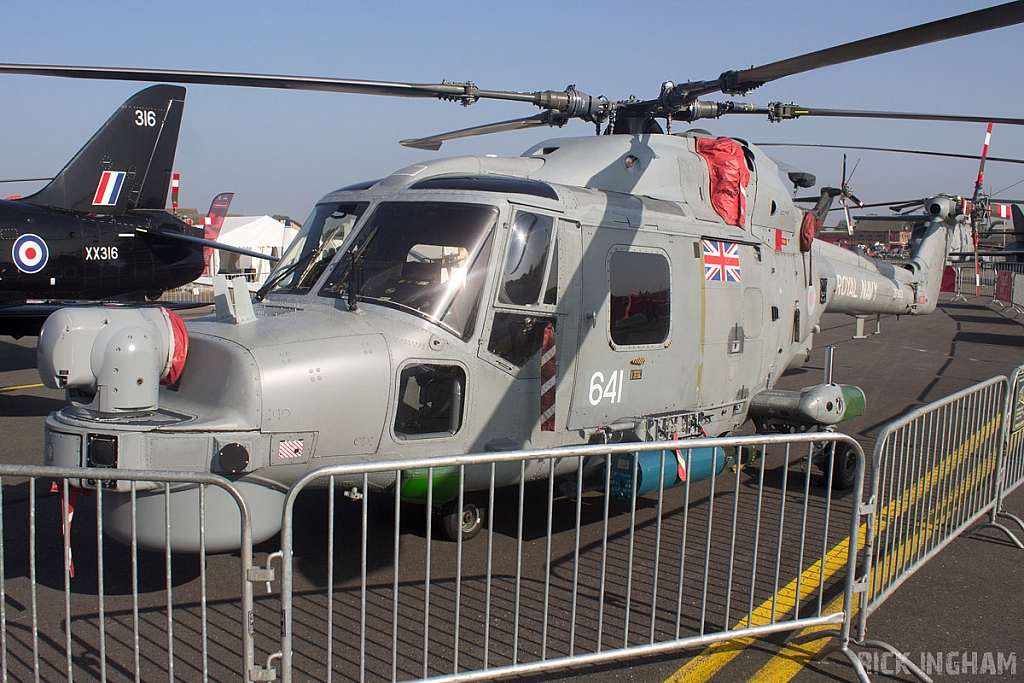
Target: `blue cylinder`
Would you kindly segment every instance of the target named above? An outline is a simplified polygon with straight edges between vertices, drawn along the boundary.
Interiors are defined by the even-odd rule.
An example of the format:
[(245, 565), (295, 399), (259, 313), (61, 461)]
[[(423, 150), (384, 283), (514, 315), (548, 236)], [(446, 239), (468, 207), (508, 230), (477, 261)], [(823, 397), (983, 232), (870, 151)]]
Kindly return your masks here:
[(657, 491), (659, 487), (659, 474), (661, 475), (664, 490), (682, 484), (687, 480), (694, 482), (710, 478), (712, 474), (721, 472), (725, 463), (725, 453), (722, 447), (706, 447), (680, 450), (685, 470), (685, 478), (680, 478), (680, 469), (675, 452), (669, 451), (652, 451), (613, 455), (610, 482), (610, 495), (616, 499), (627, 500), (633, 497), (633, 467), (638, 467), (636, 474), (636, 487), (638, 496)]
[(713, 474), (719, 474), (725, 467), (725, 450), (721, 447), (704, 447), (706, 448), (681, 449), (682, 457), (684, 464), (688, 464), (688, 477), (691, 482), (709, 479)]

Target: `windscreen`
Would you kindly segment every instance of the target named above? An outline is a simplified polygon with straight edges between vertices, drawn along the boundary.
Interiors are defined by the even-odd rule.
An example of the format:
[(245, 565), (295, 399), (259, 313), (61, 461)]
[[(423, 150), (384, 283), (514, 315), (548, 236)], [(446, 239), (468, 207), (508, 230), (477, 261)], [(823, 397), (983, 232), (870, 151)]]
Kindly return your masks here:
[(258, 299), (270, 293), (285, 293), (300, 294), (308, 292), (320, 277), (366, 208), (367, 203), (331, 203), (316, 206), (258, 294)]
[(344, 298), (355, 303), (366, 300), (411, 312), (434, 322), (463, 338), (471, 333), (484, 283), (493, 230), (498, 217), (498, 208), (486, 205), (439, 202), (387, 202), (379, 205), (362, 227), (321, 291), (320, 295)]

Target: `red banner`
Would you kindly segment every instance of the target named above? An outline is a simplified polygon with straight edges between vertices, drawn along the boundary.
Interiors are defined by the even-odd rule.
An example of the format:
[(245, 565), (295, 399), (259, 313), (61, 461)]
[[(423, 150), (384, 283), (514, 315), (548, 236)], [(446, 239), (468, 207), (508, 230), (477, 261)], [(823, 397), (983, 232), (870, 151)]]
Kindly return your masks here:
[(945, 292), (953, 292), (957, 291), (956, 285), (957, 275), (957, 269), (953, 266), (947, 265), (944, 269), (940, 287), (940, 291)]
[(1008, 303), (1012, 300), (1013, 280), (1014, 273), (1010, 271), (998, 271), (997, 275), (996, 290), (995, 298), (1000, 301)]

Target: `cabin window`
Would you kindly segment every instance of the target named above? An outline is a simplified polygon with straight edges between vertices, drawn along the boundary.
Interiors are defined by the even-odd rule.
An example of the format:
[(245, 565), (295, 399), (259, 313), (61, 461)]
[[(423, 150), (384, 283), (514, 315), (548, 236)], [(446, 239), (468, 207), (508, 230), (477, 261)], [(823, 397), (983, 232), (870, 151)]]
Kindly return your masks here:
[(546, 329), (550, 327), (553, 333), (555, 323), (554, 319), (516, 313), (498, 312), (494, 314), (488, 346), (488, 351), (521, 368), (536, 354), (541, 350)]
[(400, 375), (397, 406), (394, 432), (400, 438), (419, 438), (429, 436), (450, 436), (458, 432), (462, 425), (466, 378), (465, 372), (460, 366), (446, 365), (413, 364), (404, 368)]
[(662, 344), (668, 339), (670, 324), (670, 271), (667, 258), (659, 253), (620, 250), (612, 253), (609, 266), (610, 295), (611, 300), (610, 335), (615, 346), (634, 346)]
[(545, 303), (550, 293), (544, 286), (549, 279), (548, 257), (552, 240), (553, 229), (551, 217), (524, 212), (517, 215), (511, 227), (499, 298), (500, 303), (523, 306), (539, 304), (543, 292)]

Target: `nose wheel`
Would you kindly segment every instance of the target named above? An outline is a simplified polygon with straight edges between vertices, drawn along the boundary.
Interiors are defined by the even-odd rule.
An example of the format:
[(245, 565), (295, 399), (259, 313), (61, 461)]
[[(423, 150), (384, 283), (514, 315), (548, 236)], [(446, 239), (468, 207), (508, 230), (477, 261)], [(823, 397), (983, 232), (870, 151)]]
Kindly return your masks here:
[(440, 513), (441, 527), (446, 538), (456, 542), (460, 536), (464, 541), (468, 541), (477, 535), (483, 526), (485, 516), (484, 508), (473, 502), (464, 499), (461, 509), (458, 504), (458, 498), (442, 505)]
[(854, 486), (859, 462), (859, 457), (855, 449), (848, 444), (841, 442), (835, 442), (835, 453), (832, 465), (832, 487), (837, 490), (848, 490)]
[[(854, 486), (860, 458), (856, 449), (849, 444), (842, 442), (825, 442), (820, 444), (812, 457), (813, 461), (827, 477), (831, 466), (831, 485), (834, 490), (849, 490)], [(832, 457), (833, 445), (835, 450)]]

